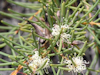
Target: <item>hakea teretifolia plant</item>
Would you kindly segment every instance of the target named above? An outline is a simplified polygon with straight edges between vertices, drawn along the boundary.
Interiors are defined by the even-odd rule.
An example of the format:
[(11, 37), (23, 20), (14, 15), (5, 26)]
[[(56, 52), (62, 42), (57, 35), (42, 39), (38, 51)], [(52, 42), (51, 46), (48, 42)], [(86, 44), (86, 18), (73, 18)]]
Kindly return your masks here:
[[(43, 70), (50, 68), (50, 65), (52, 68), (52, 65), (50, 64), (54, 64), (50, 62), (50, 60), (47, 56), (49, 53), (49, 51), (46, 55), (45, 53), (46, 56), (44, 56), (40, 54), (39, 56), (39, 51), (38, 53), (37, 48), (34, 52), (33, 50), (33, 55), (31, 55), (31, 56), (27, 62), (26, 62), (30, 69), (29, 69), (25, 67), (22, 68), (26, 68), (25, 73), (32, 75), (33, 74), (40, 74), (40, 72), (38, 71)], [(88, 62), (87, 63), (85, 59), (84, 61), (82, 56), (76, 56), (76, 54), (71, 58), (69, 58), (70, 56), (67, 57), (61, 54), (61, 57), (64, 58), (63, 63), (64, 65), (65, 63), (65, 67), (63, 66), (64, 68), (68, 69), (68, 72), (72, 72), (70, 71), (80, 73), (84, 70), (86, 70), (86, 64), (90, 64)], [(64, 24), (66, 25), (60, 25), (62, 26), (55, 24), (54, 24), (52, 29), (52, 33), (48, 34), (51, 35), (51, 38), (55, 38), (59, 37), (58, 41), (57, 40), (56, 44), (59, 48), (59, 44), (57, 44), (61, 42), (58, 42), (61, 38), (62, 40), (62, 44), (63, 48), (67, 48), (66, 49), (69, 47), (63, 46), (64, 42), (65, 43), (71, 44), (70, 38), (71, 40), (71, 36), (73, 36), (68, 32), (71, 30), (69, 26), (70, 25)], [(45, 32), (38, 32), (37, 28), (38, 29), (39, 28), (41, 28), (42, 31), (43, 29), (35, 24), (32, 25), (36, 28), (36, 29), (37, 33), (37, 34), (41, 34)], [(20, 69), (16, 69), (18, 70), (11, 73), (13, 74), (10, 75), (14, 75), (14, 74), (16, 75), (19, 70), (20, 72), (20, 70), (22, 67)], [(72, 43), (75, 44), (77, 43), (77, 41), (73, 41)], [(72, 48), (70, 48), (71, 51), (74, 47), (71, 45)], [(31, 72), (30, 70), (31, 68)]]
[[(16, 16), (14, 12), (14, 14), (15, 18), (24, 22), (20, 23), (18, 23), (19, 27), (18, 25), (15, 30), (14, 36), (18, 34), (19, 39), (15, 38), (17, 39), (17, 42), (12, 41), (12, 39), (10, 39), (10, 40), (2, 35), (0, 35), (4, 40), (5, 43), (9, 46), (16, 52), (17, 52), (19, 57), (22, 56), (20, 59), (16, 57), (16, 59), (14, 60), (13, 58), (11, 59), (18, 62), (18, 68), (10, 74), (13, 75), (17, 75), (17, 73), (19, 73), (22, 68), (25, 75), (33, 75), (38, 74), (42, 75), (46, 72), (47, 73), (50, 71), (48, 69), (53, 69), (52, 70), (52, 71), (54, 75), (58, 75), (64, 71), (66, 71), (79, 74), (83, 72), (83, 71), (87, 69), (86, 66), (86, 65), (90, 63), (83, 59), (83, 55), (84, 56), (87, 49), (92, 46), (96, 47), (94, 43), (95, 42), (91, 43), (85, 35), (87, 29), (92, 35), (92, 29), (95, 30), (94, 27), (88, 27), (88, 24), (93, 25), (99, 25), (100, 23), (98, 23), (91, 21), (96, 17), (94, 16), (91, 20), (91, 16), (90, 18), (85, 17), (94, 9), (94, 7), (98, 4), (99, 0), (92, 6), (90, 10), (85, 9), (84, 4), (86, 3), (87, 5), (87, 2), (81, 1), (80, 2), (78, 6), (71, 5), (77, 0), (71, 0), (73, 1), (67, 0), (61, 0), (61, 5), (60, 7), (60, 2), (57, 2), (60, 0), (47, 0), (49, 1), (43, 0), (38, 0), (40, 3), (40, 9), (32, 16), (28, 19), (24, 18), (25, 19), (20, 18), (16, 18)], [(29, 35), (24, 37), (28, 39), (26, 39), (25, 40), (23, 36), (20, 36), (20, 31), (27, 32), (29, 33)], [(56, 64), (52, 62), (57, 59), (52, 59), (52, 56), (56, 56), (60, 59), (56, 61)], [(19, 4), (11, 0), (7, 0), (15, 4)], [(72, 14), (70, 14), (70, 9), (73, 10)], [(80, 15), (81, 11), (83, 16), (81, 18)], [(16, 13), (18, 16), (21, 15), (22, 18), (22, 14), (21, 14)], [(11, 13), (10, 15), (7, 15), (7, 16), (13, 17)], [(36, 19), (34, 21), (32, 20), (35, 16)], [(15, 55), (13, 51), (12, 52), (12, 56)], [(7, 54), (1, 53), (2, 54), (8, 56)], [(96, 41), (98, 42), (98, 40), (96, 37)], [(15, 47), (14, 48), (12, 44), (14, 44)], [(9, 24), (10, 25), (13, 29), (13, 26)], [(21, 50), (16, 50), (20, 48)], [(87, 18), (87, 20), (83, 19), (86, 18)], [(4, 24), (7, 24), (5, 21)], [(18, 3), (22, 6), (22, 4)], [(94, 37), (95, 39), (95, 35), (93, 35)], [(55, 68), (57, 68), (56, 70), (55, 72)], [(2, 11), (1, 14), (3, 14), (3, 13)], [(20, 43), (21, 45), (17, 44)], [(98, 13), (97, 11), (96, 15)], [(8, 43), (11, 42), (11, 44)], [(6, 14), (4, 13), (5, 16)], [(24, 54), (25, 52), (25, 56)], [(48, 70), (48, 72), (45, 71), (47, 71)]]
[[(68, 59), (64, 59), (63, 63), (67, 64), (66, 65), (66, 68), (70, 69), (68, 71), (68, 72), (72, 71), (75, 72), (80, 73), (84, 70), (86, 70), (86, 64), (88, 64), (90, 63), (85, 61), (87, 60), (84, 60), (82, 56), (76, 56), (76, 53), (74, 53), (75, 55), (71, 58), (70, 56), (70, 59), (66, 58)], [(66, 42), (66, 43), (70, 44), (72, 43), (68, 40), (72, 37), (70, 36), (72, 35), (68, 34), (69, 30), (69, 26), (67, 24), (59, 26), (60, 25), (54, 24), (54, 27), (52, 29), (52, 36), (58, 37), (60, 34), (60, 39), (62, 39), (62, 42)], [(57, 41), (57, 44), (59, 47), (58, 43)]]
[[(70, 24), (69, 26), (66, 22), (62, 22), (61, 25), (57, 24), (53, 24), (53, 27), (50, 29), (52, 29), (51, 33), (47, 28), (42, 28), (42, 27), (34, 23), (29, 22), (31, 21), (26, 22), (30, 24), (35, 28), (36, 33), (40, 36), (44, 37), (48, 39), (54, 39), (51, 44), (55, 42), (55, 39), (57, 39), (56, 43), (56, 47), (55, 45), (54, 48), (56, 52), (59, 52), (63, 49), (61, 49), (62, 48), (66, 49), (70, 49), (68, 50), (70, 51), (74, 50), (75, 47), (73, 46), (79, 44), (83, 44), (83, 41), (77, 40), (76, 39), (76, 35), (74, 40), (72, 40), (72, 39), (74, 32), (69, 32), (73, 30), (73, 29)], [(42, 48), (46, 49), (45, 50), (49, 48), (50, 47), (50, 43), (48, 40), (48, 42), (44, 40), (39, 38), (39, 49), (37, 48), (33, 50), (33, 55), (30, 56), (29, 60), (26, 60), (28, 61), (24, 63), (30, 68), (24, 67), (24, 66), (20, 68), (19, 66), (17, 70), (17, 71), (12, 72), (11, 75), (15, 75), (14, 74), (16, 75), (18, 72), (19, 71), (23, 68), (25, 68), (24, 73), (31, 74), (29, 75), (36, 74), (40, 74), (40, 70), (44, 70), (54, 66), (51, 65), (54, 64), (50, 62), (51, 60), (52, 59), (48, 58), (48, 54), (53, 52), (47, 51), (46, 50), (47, 54), (46, 53), (44, 57), (41, 53), (40, 54), (38, 50)], [(86, 64), (87, 64), (89, 63), (85, 62), (85, 59), (84, 61), (82, 56), (73, 56), (72, 58), (66, 57), (66, 56), (65, 52), (64, 55), (62, 54), (59, 55), (66, 60), (63, 61), (63, 64), (66, 64), (63, 66), (62, 67), (66, 68), (68, 72), (72, 72), (70, 71), (80, 73), (84, 70), (86, 70)], [(68, 20), (66, 19), (62, 18), (64, 19), (64, 21)], [(58, 48), (61, 50), (57, 50), (57, 48)], [(67, 46), (70, 45), (70, 47)], [(45, 42), (44, 44), (42, 43)], [(76, 32), (78, 32), (77, 30)], [(84, 35), (83, 33), (82, 35)], [(61, 48), (60, 48), (59, 47), (61, 47)], [(35, 50), (37, 51), (34, 51)], [(68, 59), (65, 59), (66, 58)]]

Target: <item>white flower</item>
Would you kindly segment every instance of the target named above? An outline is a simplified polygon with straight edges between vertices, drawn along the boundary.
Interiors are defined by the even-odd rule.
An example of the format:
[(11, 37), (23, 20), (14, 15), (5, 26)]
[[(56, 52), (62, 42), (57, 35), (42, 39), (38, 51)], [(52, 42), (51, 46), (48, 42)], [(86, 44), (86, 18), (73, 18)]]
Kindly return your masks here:
[[(46, 58), (46, 57), (45, 58), (41, 58), (41, 56), (40, 57), (38, 51), (35, 51), (35, 54), (31, 58), (29, 62), (29, 66), (32, 69), (32, 71), (35, 71), (40, 67), (46, 62), (45, 66), (43, 67), (43, 70), (44, 68), (48, 68), (49, 67), (49, 62), (50, 62), (49, 58)], [(47, 62), (46, 61), (47, 61)]]
[(52, 35), (55, 36), (59, 35), (61, 30), (61, 29), (58, 25), (54, 25), (54, 27), (52, 29)]
[(71, 35), (69, 34), (63, 33), (62, 32), (61, 37), (64, 42), (69, 42), (69, 38), (71, 38)]
[[(83, 57), (79, 56), (77, 57), (73, 57), (72, 59), (72, 61), (71, 61), (71, 60), (64, 60), (64, 63), (68, 64), (65, 66), (71, 70), (69, 71), (79, 72), (79, 73), (83, 71), (84, 70), (86, 70), (86, 64), (90, 64), (84, 60), (83, 61)], [(75, 66), (72, 62), (73, 60), (74, 64), (75, 62)]]
[(65, 24), (66, 25), (62, 25), (61, 27), (64, 31), (64, 29), (69, 29), (69, 26)]
[(67, 25), (62, 25), (60, 28), (59, 25), (56, 25), (56, 23), (52, 29), (52, 35), (55, 36), (59, 35), (62, 28), (63, 33), (65, 29), (69, 29), (69, 26)]

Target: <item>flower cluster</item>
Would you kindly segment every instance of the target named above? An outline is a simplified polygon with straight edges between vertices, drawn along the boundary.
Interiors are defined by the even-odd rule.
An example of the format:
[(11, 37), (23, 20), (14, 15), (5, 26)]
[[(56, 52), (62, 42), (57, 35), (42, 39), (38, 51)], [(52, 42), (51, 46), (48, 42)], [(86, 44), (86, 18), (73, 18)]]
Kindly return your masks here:
[[(87, 61), (83, 60), (83, 57), (79, 56), (77, 57), (73, 57), (71, 62), (71, 60), (64, 60), (64, 63), (68, 64), (65, 66), (71, 70), (68, 72), (72, 71), (81, 73), (79, 72), (82, 72), (84, 70), (86, 70), (86, 64), (89, 64), (89, 62), (85, 62)], [(74, 65), (73, 63), (74, 61)], [(73, 62), (72, 63), (72, 61), (73, 61)]]
[(54, 36), (58, 36), (60, 33), (62, 29), (61, 37), (64, 42), (68, 42), (70, 40), (68, 40), (71, 36), (71, 35), (64, 32), (64, 31), (69, 29), (69, 26), (67, 25), (62, 25), (61, 27), (58, 25), (54, 25), (54, 27), (52, 29), (52, 35)]
[[(41, 56), (40, 57), (38, 51), (35, 51), (35, 54), (31, 57), (31, 61), (29, 61), (29, 66), (32, 69), (32, 71), (35, 71), (40, 67), (46, 62), (45, 66), (43, 67), (43, 70), (44, 68), (48, 68), (49, 67), (49, 62), (50, 62), (49, 58), (46, 58), (46, 57), (45, 58), (42, 58)], [(46, 61), (47, 61), (47, 62)]]
[(67, 39), (71, 38), (71, 35), (69, 34), (63, 33), (62, 32), (61, 37), (64, 42), (69, 42), (69, 40)]
[(55, 36), (59, 35), (61, 30), (61, 29), (58, 25), (54, 25), (54, 27), (52, 29), (52, 35)]

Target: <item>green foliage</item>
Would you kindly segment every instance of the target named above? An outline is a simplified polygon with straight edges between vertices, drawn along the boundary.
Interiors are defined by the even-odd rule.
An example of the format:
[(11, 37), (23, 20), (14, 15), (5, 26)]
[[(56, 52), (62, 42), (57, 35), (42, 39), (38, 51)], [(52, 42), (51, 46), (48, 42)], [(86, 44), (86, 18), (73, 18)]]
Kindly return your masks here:
[[(9, 9), (7, 10), (11, 13), (6, 13), (2, 11), (0, 11), (0, 14), (6, 16), (17, 19), (17, 20), (21, 21), (17, 26), (13, 25), (10, 24), (2, 20), (1, 19), (1, 23), (2, 23), (8, 26), (9, 27), (4, 26), (0, 26), (0, 29), (9, 30), (9, 32), (4, 32), (0, 33), (0, 42), (2, 42), (2, 44), (0, 44), (0, 48), (2, 48), (6, 46), (7, 44), (11, 49), (11, 54), (7, 54), (3, 52), (0, 52), (0, 54), (7, 57), (12, 60), (11, 62), (1, 59), (0, 60), (2, 62), (0, 65), (1, 66), (12, 65), (18, 67), (18, 65), (22, 65), (23, 67), (23, 72), (28, 74), (32, 74), (33, 72), (32, 70), (27, 63), (23, 63), (24, 61), (28, 62), (30, 59), (29, 55), (30, 56), (34, 55), (34, 51), (36, 50), (38, 51), (40, 56), (49, 58), (51, 62), (49, 63), (51, 70), (52, 68), (53, 75), (60, 75), (60, 73), (63, 75), (63, 71), (70, 71), (70, 68), (65, 67), (66, 65), (64, 62), (65, 59), (73, 61), (72, 62), (72, 64), (76, 64), (75, 63), (72, 58), (74, 57), (74, 53), (76, 53), (76, 57), (81, 56), (82, 58), (85, 54), (86, 50), (90, 47), (92, 47), (93, 48), (95, 52), (95, 56), (90, 65), (87, 69), (86, 75), (88, 75), (90, 71), (93, 71), (97, 73), (100, 72), (100, 68), (99, 70), (95, 70), (92, 68), (97, 62), (94, 61), (98, 60), (98, 50), (100, 47), (100, 43), (99, 39), (100, 39), (99, 35), (100, 31), (99, 27), (100, 23), (96, 23), (99, 22), (100, 18), (96, 18), (97, 15), (100, 14), (100, 10), (95, 10), (97, 5), (99, 5), (100, 4), (100, 0), (94, 1), (96, 0), (89, 0), (86, 2), (85, 0), (81, 0), (79, 4), (78, 4), (77, 0), (61, 0), (61, 3), (60, 0), (28, 0), (32, 3), (28, 3), (16, 2), (12, 0), (6, 0), (10, 3), (15, 4), (19, 6), (33, 10), (37, 11), (33, 13), (28, 13), (28, 14), (16, 12), (15, 10)], [(58, 25), (60, 27), (64, 25), (68, 25), (69, 29), (65, 29), (64, 32), (62, 27), (58, 36), (54, 36), (52, 35), (54, 26), (54, 24)], [(44, 72), (42, 68), (45, 66), (47, 61), (44, 61), (46, 62), (35, 71), (37, 71), (41, 74), (39, 75), (43, 75)], [(71, 37), (67, 39), (67, 37), (63, 39), (68, 40), (67, 42), (63, 41), (63, 40), (61, 37), (63, 33), (65, 33), (71, 35)], [(59, 61), (61, 63), (55, 64), (53, 62), (52, 56), (57, 56), (59, 59)], [(87, 30), (93, 37), (93, 39), (91, 39), (95, 42), (90, 41), (89, 39), (91, 36), (86, 37), (85, 34), (87, 34)], [(6, 71), (7, 70), (14, 70), (14, 68), (0, 68), (0, 70)], [(26, 35), (21, 35), (21, 32), (26, 33), (28, 34)], [(90, 13), (94, 14), (91, 18), (89, 15)], [(90, 1), (94, 4), (92, 5), (88, 3)], [(34, 17), (34, 18), (38, 20), (33, 20), (30, 18)], [(79, 47), (79, 44), (82, 44), (82, 47)], [(57, 72), (56, 73), (55, 68), (57, 68)], [(45, 28), (45, 33), (41, 31), (44, 31)], [(88, 6), (89, 8), (89, 9), (87, 8)], [(34, 3), (37, 2), (39, 3)], [(45, 42), (40, 42), (43, 41)], [(23, 18), (24, 16), (24, 20)], [(17, 38), (16, 36), (17, 34)], [(39, 41), (38, 39), (39, 37)]]

